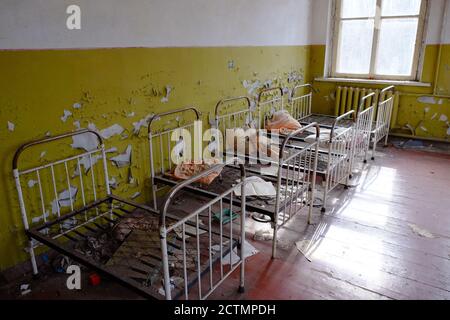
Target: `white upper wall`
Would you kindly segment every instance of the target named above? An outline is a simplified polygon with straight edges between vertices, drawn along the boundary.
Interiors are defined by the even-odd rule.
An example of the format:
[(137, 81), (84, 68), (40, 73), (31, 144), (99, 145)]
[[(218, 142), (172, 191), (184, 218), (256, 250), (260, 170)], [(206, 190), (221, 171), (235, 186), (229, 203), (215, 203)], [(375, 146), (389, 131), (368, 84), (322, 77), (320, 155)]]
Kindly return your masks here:
[[(99, 47), (173, 47), (196, 46), (254, 46), (277, 45), (310, 45), (310, 31), (312, 12), (312, 3), (318, 0), (0, 0), (0, 49), (86, 48)], [(66, 7), (72, 4), (79, 5), (81, 9), (81, 30), (68, 30), (66, 26)]]
[[(426, 34), (426, 44), (439, 44), (441, 41), (441, 31), (443, 34), (443, 43), (450, 43), (450, 0), (429, 0), (430, 2), (430, 8), (427, 31)], [(327, 26), (326, 22), (329, 16), (329, 4), (331, 0), (314, 0), (312, 5), (313, 17), (312, 15), (311, 36), (311, 40), (312, 44), (326, 44), (327, 34)], [(443, 16), (445, 3), (447, 1), (447, 19), (443, 25)]]

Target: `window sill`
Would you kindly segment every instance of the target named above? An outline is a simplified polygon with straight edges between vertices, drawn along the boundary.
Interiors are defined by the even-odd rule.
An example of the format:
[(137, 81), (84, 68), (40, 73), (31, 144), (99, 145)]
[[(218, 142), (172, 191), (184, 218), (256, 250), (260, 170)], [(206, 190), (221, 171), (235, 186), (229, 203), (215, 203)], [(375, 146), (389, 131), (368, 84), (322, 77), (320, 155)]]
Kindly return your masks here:
[(364, 84), (385, 85), (409, 86), (422, 87), (431, 87), (431, 83), (427, 83), (416, 81), (393, 80), (379, 80), (365, 79), (343, 78), (328, 78), (323, 77), (319, 78), (315, 78), (315, 81), (320, 82), (346, 83)]

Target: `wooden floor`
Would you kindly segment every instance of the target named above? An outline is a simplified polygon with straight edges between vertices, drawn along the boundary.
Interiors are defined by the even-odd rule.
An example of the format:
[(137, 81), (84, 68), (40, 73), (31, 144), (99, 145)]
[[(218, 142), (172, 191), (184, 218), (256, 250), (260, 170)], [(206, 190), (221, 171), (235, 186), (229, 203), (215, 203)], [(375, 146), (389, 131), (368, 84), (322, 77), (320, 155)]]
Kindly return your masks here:
[[(230, 288), (216, 294), (212, 298), (283, 299), (450, 299), (450, 156), (389, 148), (382, 150), (377, 160), (364, 166), (362, 175), (354, 182), (357, 186), (347, 191), (341, 188), (335, 192), (329, 204), (335, 203), (334, 208), (323, 216), (316, 208), (314, 219), (315, 225), (307, 226), (305, 212), (281, 231), (280, 242), (288, 250), (280, 250), (277, 260), (270, 260), (270, 243), (252, 242), (261, 252), (248, 260), (246, 276), (247, 290), (245, 296), (239, 296)], [(295, 241), (310, 240), (309, 249), (306, 253), (311, 262), (295, 248)]]
[[(362, 174), (353, 181), (354, 187), (348, 190), (341, 187), (332, 193), (328, 204), (329, 210), (324, 216), (317, 207), (314, 213), (314, 225), (307, 226), (305, 212), (298, 216), (285, 228), (280, 231), (278, 258), (271, 260), (271, 241), (250, 241), (261, 252), (248, 259), (246, 266), (246, 294), (238, 294), (236, 290), (238, 285), (238, 271), (233, 276), (234, 280), (227, 281), (212, 295), (211, 299), (450, 299), (450, 155), (410, 151), (389, 148), (382, 149), (377, 160), (361, 168)], [(28, 298), (78, 298), (100, 299), (111, 298), (134, 299), (135, 295), (111, 283), (105, 282), (99, 287), (87, 287), (79, 293), (65, 290), (65, 276), (51, 285), (50, 277), (32, 285), (37, 289)], [(247, 236), (252, 238), (255, 231), (269, 226), (252, 223)], [(308, 259), (296, 248), (295, 243), (302, 240), (310, 246), (304, 248)]]

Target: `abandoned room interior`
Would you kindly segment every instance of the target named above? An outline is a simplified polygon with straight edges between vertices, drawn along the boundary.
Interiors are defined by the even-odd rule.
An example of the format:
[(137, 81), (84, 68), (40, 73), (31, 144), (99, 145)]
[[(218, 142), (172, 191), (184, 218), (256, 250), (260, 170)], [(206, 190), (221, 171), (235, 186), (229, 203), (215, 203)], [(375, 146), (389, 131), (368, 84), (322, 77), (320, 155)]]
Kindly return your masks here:
[(450, 0), (129, 0), (0, 0), (0, 300), (375, 300), (450, 300)]

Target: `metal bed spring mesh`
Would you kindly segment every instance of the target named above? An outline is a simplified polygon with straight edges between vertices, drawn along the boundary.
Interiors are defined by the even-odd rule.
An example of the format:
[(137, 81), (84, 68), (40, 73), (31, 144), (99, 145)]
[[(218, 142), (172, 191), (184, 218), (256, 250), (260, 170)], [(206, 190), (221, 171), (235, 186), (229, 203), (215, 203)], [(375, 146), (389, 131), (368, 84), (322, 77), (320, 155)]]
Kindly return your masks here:
[[(138, 207), (124, 208), (123, 203), (112, 199), (106, 199), (86, 210), (73, 215), (66, 215), (61, 220), (52, 222), (30, 230), (28, 234), (39, 241), (87, 265), (127, 282), (133, 286), (145, 296), (160, 299), (165, 298), (162, 290), (163, 276), (159, 227), (159, 214), (153, 213)], [(184, 254), (182, 248), (182, 229), (168, 236), (168, 249), (171, 276), (174, 280), (173, 297), (178, 298), (185, 295), (183, 261), (186, 259), (188, 284), (188, 289), (198, 282), (197, 265), (198, 252), (196, 242), (195, 221), (189, 222), (190, 229), (184, 233), (190, 237), (185, 240), (186, 249)], [(209, 258), (214, 265), (220, 258), (218, 250), (210, 258), (207, 250), (200, 250), (201, 263), (200, 268), (202, 274), (209, 272)], [(209, 226), (199, 226), (202, 233), (199, 238), (201, 248), (207, 248), (209, 240), (208, 236)], [(221, 240), (229, 243), (229, 247), (225, 248), (222, 255), (227, 255), (238, 243), (236, 237), (230, 242), (230, 237), (226, 235)], [(218, 227), (211, 227), (212, 243), (220, 244), (220, 233)], [(187, 213), (179, 211), (171, 211), (181, 217)], [(168, 221), (170, 225), (180, 220), (172, 218)]]
[[(224, 169), (219, 177), (214, 180), (210, 185), (197, 184), (193, 184), (191, 190), (195, 190), (199, 195), (208, 195), (212, 196), (223, 193), (226, 190), (235, 184), (240, 178), (239, 168), (230, 166)], [(276, 197), (266, 197), (248, 196), (246, 199), (246, 206), (249, 211), (260, 213), (269, 216), (273, 219), (275, 209)], [(285, 207), (293, 199), (303, 202), (306, 198), (310, 183), (302, 183), (292, 188), (292, 183), (289, 185), (285, 184), (287, 179), (283, 179), (284, 184), (280, 185), (282, 191), (287, 190), (292, 191), (292, 195), (290, 192), (287, 196), (281, 196), (281, 207)], [(247, 178), (252, 177), (260, 177), (264, 180), (276, 184), (277, 180), (275, 176), (272, 177), (258, 173), (265, 166), (253, 165), (250, 167), (246, 165)], [(173, 177), (166, 175), (155, 177), (155, 181), (163, 184), (174, 185), (177, 181)], [(229, 197), (225, 200), (229, 201)], [(237, 198), (236, 201), (241, 202)]]
[(372, 160), (375, 160), (375, 155), (377, 144), (380, 141), (384, 138), (385, 139), (384, 144), (387, 145), (390, 128), (395, 96), (394, 92), (395, 86), (390, 86), (380, 91), (380, 100), (377, 107), (376, 114), (376, 120), (372, 126), (372, 140), (373, 144), (372, 153)]

